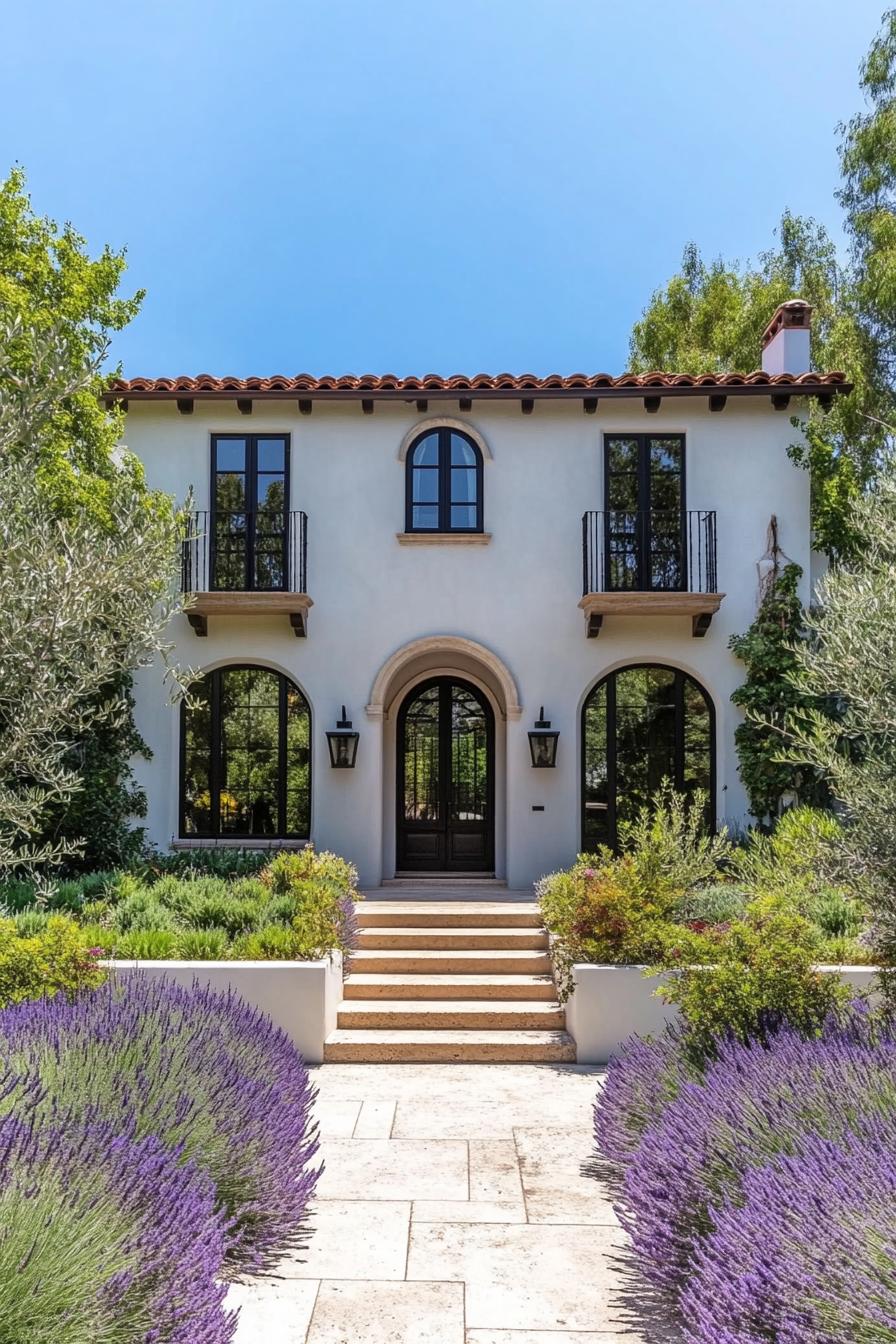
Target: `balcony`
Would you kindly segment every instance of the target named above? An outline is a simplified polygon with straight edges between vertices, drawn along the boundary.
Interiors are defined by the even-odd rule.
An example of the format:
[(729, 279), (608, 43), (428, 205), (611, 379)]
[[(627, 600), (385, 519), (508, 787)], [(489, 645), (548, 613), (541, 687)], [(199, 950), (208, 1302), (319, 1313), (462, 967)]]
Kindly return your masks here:
[(718, 591), (716, 560), (716, 516), (714, 511), (587, 511), (582, 520), (583, 596), (579, 604), (584, 613), (588, 638), (599, 636), (605, 616), (681, 615), (691, 619), (693, 637), (704, 637), (725, 594)]
[(209, 616), (228, 615), (252, 616), (278, 614), (286, 615), (297, 638), (307, 636), (308, 611), (313, 604), (306, 591), (307, 553), (307, 515), (301, 511), (260, 510), (253, 513), (219, 509), (211, 511), (195, 511), (188, 516), (186, 535), (182, 543), (182, 591), (193, 596), (186, 615), (197, 636), (207, 636)]

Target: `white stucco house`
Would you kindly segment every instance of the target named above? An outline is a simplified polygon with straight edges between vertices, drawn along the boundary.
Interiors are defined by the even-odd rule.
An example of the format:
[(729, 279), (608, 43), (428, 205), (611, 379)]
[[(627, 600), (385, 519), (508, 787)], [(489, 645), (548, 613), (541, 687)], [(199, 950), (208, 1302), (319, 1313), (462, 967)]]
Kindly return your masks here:
[(727, 644), (753, 620), (770, 517), (776, 515), (782, 550), (802, 566), (808, 598), (811, 568), (808, 474), (790, 461), (791, 416), (850, 391), (843, 374), (811, 372), (809, 305), (794, 300), (777, 311), (765, 333), (761, 370), (751, 374), (585, 376), (137, 378), (115, 382), (107, 398), (127, 405), (126, 444), (144, 462), (148, 483), (183, 500), (191, 487), (196, 513), (184, 551), (183, 584), (195, 599), (173, 632), (176, 661), (202, 670), (191, 709), (170, 705), (160, 669), (141, 672), (137, 687), (138, 725), (154, 755), (138, 769), (149, 798), (148, 835), (157, 847), (300, 844), (308, 839), (352, 858), (369, 887), (400, 874), (494, 875), (520, 888), (604, 839), (668, 776), (679, 788), (706, 788), (713, 817), (741, 823), (748, 814), (732, 738), (739, 716), (729, 700), (744, 671)]

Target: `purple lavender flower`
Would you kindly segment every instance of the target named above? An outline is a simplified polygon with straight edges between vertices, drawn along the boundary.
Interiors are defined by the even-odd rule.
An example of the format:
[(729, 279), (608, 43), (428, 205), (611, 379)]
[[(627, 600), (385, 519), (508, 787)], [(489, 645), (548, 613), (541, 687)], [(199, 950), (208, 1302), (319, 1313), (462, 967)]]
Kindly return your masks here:
[(857, 1014), (843, 1024), (830, 1024), (821, 1039), (804, 1039), (791, 1029), (782, 1029), (768, 1044), (723, 1043), (701, 1082), (686, 1081), (658, 1120), (646, 1129), (625, 1170), (621, 1215), (646, 1273), (658, 1284), (677, 1289), (685, 1278), (697, 1242), (711, 1230), (714, 1210), (728, 1199), (736, 1199), (746, 1173), (781, 1156), (798, 1155), (810, 1133), (837, 1141), (864, 1132), (869, 1124), (882, 1124), (896, 1147), (896, 1042), (887, 1034), (878, 1036), (863, 1016)]
[(693, 1344), (757, 1344), (774, 1339), (779, 1344), (852, 1344), (896, 1339), (896, 1171), (892, 1127), (872, 1125), (864, 1141), (852, 1136), (839, 1143), (811, 1136), (804, 1139), (800, 1156), (777, 1158), (767, 1166), (745, 1173), (741, 1205), (729, 1202), (715, 1213), (713, 1229), (695, 1250), (692, 1275), (682, 1294), (682, 1310)]
[[(11, 1340), (71, 1340), (102, 1339), (110, 1344), (228, 1344), (234, 1334), (235, 1316), (222, 1308), (225, 1290), (221, 1275), (228, 1231), (210, 1178), (154, 1137), (125, 1138), (110, 1124), (82, 1124), (59, 1115), (57, 1124), (41, 1124), (34, 1109), (22, 1115), (7, 1114), (0, 1122), (0, 1337)], [(33, 1082), (19, 1088), (23, 1100), (33, 1105), (38, 1099)]]
[[(210, 1176), (228, 1223), (227, 1264), (235, 1271), (261, 1268), (298, 1239), (319, 1172), (310, 1165), (319, 1145), (311, 1114), (314, 1092), (305, 1065), (287, 1036), (266, 1017), (231, 993), (217, 993), (195, 984), (190, 990), (158, 977), (115, 979), (72, 1002), (61, 996), (20, 1004), (0, 1012), (0, 1056), (23, 1081), (5, 1097), (0, 1089), (0, 1114), (15, 1105), (20, 1115), (30, 1114), (38, 1125), (107, 1123), (112, 1132), (136, 1141), (152, 1134)], [(32, 1081), (41, 1087), (37, 1101), (29, 1090)]]

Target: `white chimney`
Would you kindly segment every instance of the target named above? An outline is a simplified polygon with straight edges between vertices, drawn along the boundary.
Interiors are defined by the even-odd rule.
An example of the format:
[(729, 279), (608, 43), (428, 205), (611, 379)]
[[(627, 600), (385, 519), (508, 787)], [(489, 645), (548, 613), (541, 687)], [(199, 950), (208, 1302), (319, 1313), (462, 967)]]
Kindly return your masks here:
[(762, 340), (762, 368), (764, 372), (774, 375), (786, 373), (798, 375), (810, 371), (810, 351), (811, 305), (800, 299), (793, 299), (780, 305), (765, 330)]

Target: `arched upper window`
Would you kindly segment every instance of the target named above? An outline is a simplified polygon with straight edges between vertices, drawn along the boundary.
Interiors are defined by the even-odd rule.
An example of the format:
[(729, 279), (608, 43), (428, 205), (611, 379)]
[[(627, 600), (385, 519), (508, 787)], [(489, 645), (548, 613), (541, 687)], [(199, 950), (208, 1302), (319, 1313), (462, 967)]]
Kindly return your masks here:
[(635, 665), (612, 672), (590, 691), (582, 710), (582, 851), (594, 851), (599, 844), (616, 845), (619, 822), (633, 820), (640, 809), (649, 803), (666, 778), (678, 792), (691, 793), (700, 788), (708, 794), (707, 821), (711, 825), (715, 817), (714, 786), (714, 716), (712, 703), (703, 688), (687, 673), (661, 665)]
[(308, 838), (310, 833), (311, 713), (304, 695), (290, 679), (272, 670), (255, 666), (226, 666), (208, 673), (190, 689), (190, 702), (182, 707), (181, 757), (180, 830), (183, 837), (236, 838)]
[(482, 458), (479, 448), (469, 436), (457, 430), (448, 427), (426, 430), (409, 448), (406, 459), (406, 532), (479, 532), (483, 531), (482, 486)]

